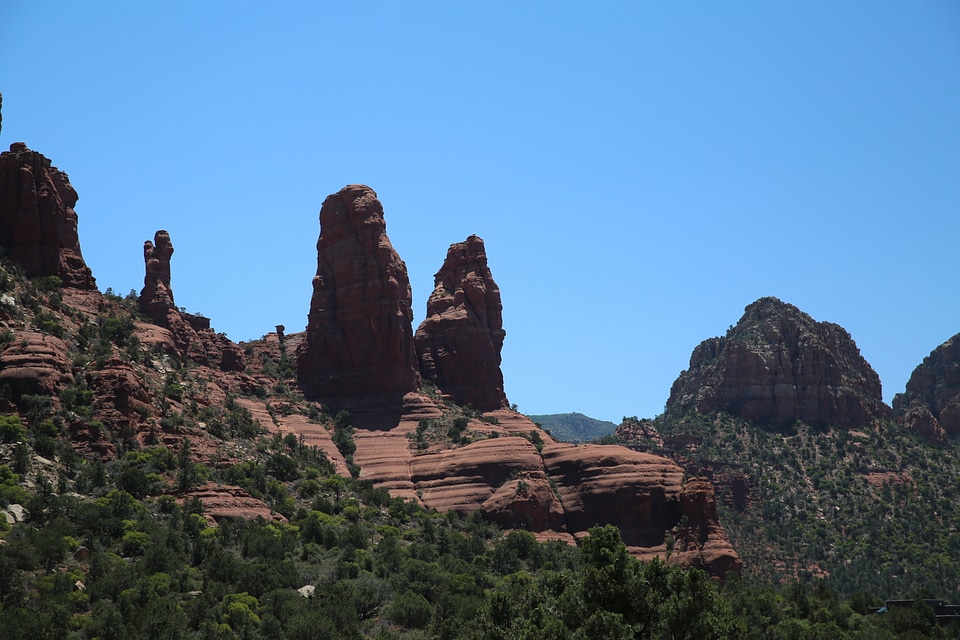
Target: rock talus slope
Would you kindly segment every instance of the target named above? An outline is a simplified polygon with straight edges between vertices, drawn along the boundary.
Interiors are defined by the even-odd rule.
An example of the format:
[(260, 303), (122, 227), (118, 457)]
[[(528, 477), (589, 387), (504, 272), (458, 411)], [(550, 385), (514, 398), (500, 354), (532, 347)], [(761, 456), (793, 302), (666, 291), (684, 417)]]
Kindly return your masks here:
[(896, 419), (907, 427), (916, 431), (928, 439), (937, 442), (944, 442), (948, 436), (960, 435), (960, 334), (957, 334), (933, 350), (914, 370), (903, 393), (896, 395), (893, 400), (893, 408)]
[(434, 382), (441, 391), (458, 403), (486, 411), (508, 406), (503, 387), (503, 376), (500, 368), (502, 347), (505, 333), (502, 327), (502, 306), (500, 293), (488, 266), (483, 240), (474, 234), (464, 241), (451, 245), (441, 268), (435, 276), (435, 288), (428, 300), (426, 317), (415, 333), (415, 344), (421, 375)]
[(759, 424), (786, 426), (798, 420), (813, 424), (828, 424), (848, 428), (872, 424), (876, 419), (890, 417), (890, 409), (883, 403), (879, 377), (862, 356), (848, 332), (838, 325), (814, 320), (794, 306), (768, 296), (749, 305), (740, 321), (723, 337), (704, 340), (693, 352), (688, 370), (682, 372), (671, 388), (666, 411), (683, 413), (722, 411)]
[(420, 380), (415, 358), (412, 327), (411, 290), (406, 267), (387, 237), (382, 205), (373, 190), (363, 185), (350, 185), (325, 199), (320, 212), (321, 230), (317, 245), (318, 265), (308, 317), (307, 335), (298, 352), (298, 383), (305, 394), (336, 408), (343, 407), (358, 411), (378, 404), (385, 409), (399, 407), (404, 394), (417, 390)]
[(74, 207), (79, 197), (65, 173), (52, 166), (51, 161), (39, 153), (31, 150), (22, 141), (11, 144), (9, 152), (0, 153), (0, 246), (12, 260), (22, 266), (28, 277), (58, 276), (65, 286), (87, 290), (96, 288), (95, 281), (81, 254), (78, 232), (78, 220)]

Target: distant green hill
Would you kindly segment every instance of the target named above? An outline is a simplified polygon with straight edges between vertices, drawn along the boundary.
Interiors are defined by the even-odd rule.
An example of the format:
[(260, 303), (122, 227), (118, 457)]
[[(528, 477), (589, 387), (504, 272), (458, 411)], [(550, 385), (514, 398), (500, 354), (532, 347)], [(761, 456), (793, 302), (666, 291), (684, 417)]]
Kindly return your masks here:
[(540, 424), (542, 428), (550, 430), (551, 434), (555, 439), (567, 442), (584, 442), (612, 434), (618, 426), (611, 422), (594, 419), (580, 413), (565, 413), (563, 414), (529, 415), (530, 419)]

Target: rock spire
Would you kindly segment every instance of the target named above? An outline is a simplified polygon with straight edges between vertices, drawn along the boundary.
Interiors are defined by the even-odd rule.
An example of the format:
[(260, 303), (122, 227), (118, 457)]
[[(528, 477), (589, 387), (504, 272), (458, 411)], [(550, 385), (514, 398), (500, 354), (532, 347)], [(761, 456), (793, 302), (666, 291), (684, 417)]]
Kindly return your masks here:
[(440, 390), (461, 405), (469, 404), (478, 410), (489, 411), (509, 406), (503, 388), (503, 377), (500, 369), (501, 353), (505, 332), (502, 327), (502, 308), (500, 292), (488, 267), (483, 240), (474, 234), (464, 241), (451, 245), (441, 268), (435, 276), (435, 288), (427, 303), (427, 315), (415, 333), (415, 344), (422, 377), (434, 382)]
[(349, 185), (324, 199), (320, 213), (320, 235), (317, 243), (318, 269), (314, 278), (306, 338), (298, 350), (298, 381), (305, 394), (335, 407), (351, 405), (365, 398), (371, 403), (374, 396), (385, 406), (398, 406), (403, 394), (418, 389), (420, 379), (415, 360), (412, 326), (412, 296), (406, 266), (391, 244), (387, 235), (382, 205), (372, 189), (364, 185)]

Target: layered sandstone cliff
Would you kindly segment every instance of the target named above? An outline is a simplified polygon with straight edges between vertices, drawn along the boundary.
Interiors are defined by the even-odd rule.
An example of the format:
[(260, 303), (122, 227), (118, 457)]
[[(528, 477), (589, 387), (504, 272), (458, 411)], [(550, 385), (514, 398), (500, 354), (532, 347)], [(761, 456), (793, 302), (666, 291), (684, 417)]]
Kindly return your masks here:
[(79, 197), (65, 173), (52, 166), (51, 161), (38, 152), (30, 151), (23, 142), (14, 142), (8, 152), (0, 153), (0, 247), (10, 259), (21, 266), (28, 277), (58, 276), (64, 286), (81, 289), (95, 289), (96, 283), (81, 254), (77, 225), (78, 221), (74, 208)]
[[(534, 532), (539, 538), (565, 540), (571, 543), (585, 536), (592, 525), (616, 524), (632, 553), (642, 558), (663, 557), (674, 563), (701, 567), (717, 577), (741, 570), (740, 561), (719, 522), (712, 486), (708, 481), (684, 480), (684, 470), (670, 460), (617, 446), (573, 445), (555, 442), (526, 417), (503, 408), (470, 421), (465, 435), (473, 442), (456, 448), (431, 448), (424, 452), (412, 449), (410, 437), (418, 425), (417, 417), (403, 418), (394, 430), (357, 430), (355, 461), (362, 466), (361, 477), (391, 491), (394, 495), (417, 501), (429, 508), (465, 514), (479, 512), (504, 528), (521, 528)], [(435, 408), (433, 413), (418, 414), (438, 417), (442, 414)]]
[(960, 435), (960, 333), (936, 348), (914, 370), (903, 393), (896, 395), (893, 400), (893, 408), (896, 419), (907, 427), (918, 432), (929, 440), (942, 443), (949, 436)]
[(503, 376), (500, 368), (502, 347), (505, 333), (502, 327), (502, 306), (500, 293), (488, 266), (483, 240), (474, 234), (464, 241), (451, 245), (441, 268), (435, 276), (435, 288), (428, 300), (426, 317), (415, 333), (415, 344), (421, 375), (434, 382), (439, 389), (458, 403), (486, 411), (508, 406), (503, 387)]
[(321, 230), (317, 245), (319, 266), (313, 284), (306, 339), (299, 349), (297, 370), (299, 386), (308, 397), (319, 399), (331, 406), (356, 408), (360, 404), (399, 408), (403, 395), (418, 388), (420, 379), (415, 359), (412, 326), (411, 290), (406, 267), (387, 237), (382, 205), (373, 190), (363, 185), (350, 185), (325, 199), (320, 212)]
[(891, 410), (883, 403), (879, 377), (862, 356), (848, 332), (836, 324), (816, 321), (792, 305), (768, 296), (746, 307), (743, 317), (725, 336), (706, 340), (696, 347), (691, 357), (689, 369), (681, 373), (671, 389), (666, 411), (683, 413), (723, 411), (758, 424), (785, 426), (799, 420), (807, 423), (853, 427), (871, 424), (877, 419), (889, 417)]

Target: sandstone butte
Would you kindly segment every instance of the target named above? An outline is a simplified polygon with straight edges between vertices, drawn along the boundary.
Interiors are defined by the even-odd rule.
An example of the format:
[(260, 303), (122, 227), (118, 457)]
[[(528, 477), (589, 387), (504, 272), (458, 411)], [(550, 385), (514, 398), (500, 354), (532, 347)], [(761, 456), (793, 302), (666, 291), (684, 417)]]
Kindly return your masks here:
[(807, 423), (851, 428), (873, 424), (878, 419), (890, 417), (890, 409), (883, 403), (879, 377), (862, 356), (848, 332), (837, 324), (816, 321), (796, 307), (767, 296), (747, 306), (743, 318), (723, 336), (705, 340), (693, 350), (689, 367), (674, 381), (666, 408), (668, 413), (723, 411), (758, 424), (786, 426), (799, 420)]
[(440, 269), (435, 276), (435, 288), (428, 300), (426, 316), (415, 334), (415, 345), (421, 375), (457, 403), (485, 411), (508, 407), (501, 369), (501, 351), (505, 335), (502, 325), (502, 306), (500, 292), (489, 269), (483, 240), (474, 234), (463, 242), (452, 244)]
[(936, 443), (945, 443), (949, 436), (960, 434), (960, 334), (957, 334), (933, 350), (914, 370), (906, 386), (905, 392), (896, 395), (893, 400), (894, 416), (900, 423)]
[[(470, 419), (465, 433), (472, 442), (456, 448), (437, 446), (415, 452), (408, 437), (422, 419), (440, 419), (450, 410), (443, 395), (423, 393), (413, 341), (410, 289), (405, 267), (386, 236), (382, 207), (371, 188), (352, 185), (325, 199), (322, 209), (317, 271), (306, 333), (286, 334), (280, 329), (243, 349), (212, 329), (208, 319), (184, 313), (175, 308), (170, 265), (174, 249), (168, 233), (159, 232), (144, 246), (145, 282), (139, 303), (152, 322), (136, 322), (133, 333), (143, 351), (156, 355), (127, 360), (112, 356), (88, 370), (73, 369), (64, 341), (40, 331), (17, 328), (0, 355), (0, 382), (11, 386), (13, 398), (39, 393), (55, 398), (80, 375), (93, 394), (91, 420), (66, 420), (76, 450), (87, 457), (117, 455), (106, 432), (126, 434), (143, 445), (161, 444), (178, 451), (189, 436), (194, 457), (214, 466), (245, 458), (245, 450), (208, 434), (203, 423), (190, 431), (163, 423), (162, 417), (184, 412), (189, 402), (201, 407), (233, 402), (271, 433), (292, 434), (323, 451), (341, 474), (348, 473), (347, 463), (334, 445), (326, 426), (283, 411), (287, 398), (254, 396), (277, 381), (265, 373), (264, 362), (286, 358), (294, 364), (306, 405), (318, 401), (356, 411), (355, 457), (363, 477), (397, 495), (434, 508), (469, 513), (479, 511), (505, 527), (525, 527), (541, 537), (575, 542), (594, 524), (618, 524), (631, 551), (641, 557), (663, 556), (673, 563), (700, 566), (719, 577), (741, 565), (719, 522), (710, 482), (684, 478), (684, 470), (670, 460), (616, 446), (576, 446), (555, 442), (527, 418), (506, 408), (499, 371), (499, 343), (503, 337), (495, 283), (480, 266), (480, 245), (468, 238), (488, 310), (463, 326), (465, 334), (485, 342), (480, 348), (460, 348), (457, 355), (468, 371), (486, 371), (491, 410)], [(49, 162), (19, 143), (0, 157), (5, 172), (1, 219), (6, 220), (12, 207), (36, 222), (55, 218), (68, 232), (52, 238), (26, 230), (3, 229), (4, 248), (38, 275), (56, 275), (63, 280), (62, 305), (72, 311), (59, 319), (74, 335), (82, 324), (126, 313), (120, 300), (100, 293), (80, 254), (76, 235), (75, 192), (63, 174), (49, 167)], [(195, 490), (212, 518), (274, 516), (237, 488), (210, 485)], [(158, 353), (195, 361), (190, 386), (162, 397), (166, 371)], [(466, 302), (474, 280), (466, 267), (451, 270), (454, 308), (460, 287)], [(21, 192), (36, 191), (43, 206), (10, 196), (6, 185), (11, 179)], [(442, 336), (450, 344), (465, 344), (455, 333)], [(13, 401), (0, 399), (4, 411), (18, 410)], [(440, 377), (452, 396), (459, 384)], [(486, 362), (469, 362), (474, 354), (485, 354)], [(15, 326), (15, 319), (0, 317), (3, 326)]]

